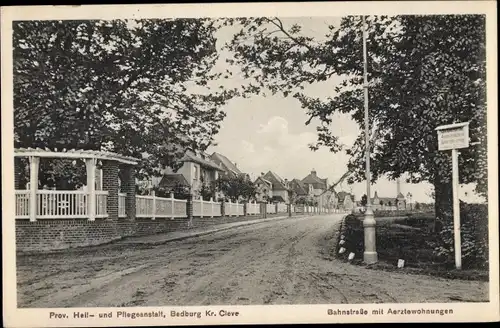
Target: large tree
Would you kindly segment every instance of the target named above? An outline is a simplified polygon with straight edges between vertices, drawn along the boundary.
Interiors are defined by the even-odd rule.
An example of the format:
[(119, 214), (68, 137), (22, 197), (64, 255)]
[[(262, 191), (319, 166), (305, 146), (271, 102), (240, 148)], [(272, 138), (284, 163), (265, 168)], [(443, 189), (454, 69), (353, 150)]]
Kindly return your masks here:
[[(437, 151), (437, 136), (435, 130), (438, 125), (469, 121), (471, 139), (481, 144), (460, 151), (460, 175), (462, 183), (475, 182), (479, 193), (486, 196), (487, 184), (486, 135), (486, 98), (485, 17), (478, 15), (431, 15), (421, 16), (368, 17), (367, 32), (370, 125), (372, 181), (376, 181), (382, 174), (394, 179), (408, 172), (410, 182), (430, 181), (435, 187), (437, 215), (443, 218), (449, 217), (451, 193), (450, 153)], [(306, 124), (317, 118), (320, 123), (317, 128), (318, 140), (311, 148), (327, 147), (333, 152), (345, 151), (351, 158), (348, 167), (350, 173), (343, 176), (351, 182), (364, 180), (364, 131), (360, 134), (351, 148), (340, 143), (334, 113), (348, 114), (364, 129), (363, 85), (362, 22), (359, 16), (342, 17), (340, 25), (330, 25), (323, 39), (304, 35), (301, 23), (291, 25), (278, 18), (247, 18), (230, 21), (241, 26), (241, 30), (227, 46), (236, 54), (229, 62), (241, 66), (243, 74), (254, 81), (248, 89), (258, 93), (268, 88), (273, 92), (297, 98), (310, 117)], [(329, 94), (322, 97), (310, 97), (303, 90), (309, 85), (329, 80), (335, 76), (343, 79)]]
[(28, 147), (106, 150), (140, 158), (146, 155), (139, 168), (140, 176), (156, 174), (161, 167), (176, 165), (186, 149), (204, 150), (210, 145), (225, 115), (219, 108), (236, 93), (215, 83), (222, 75), (212, 70), (218, 58), (215, 35), (217, 23), (209, 19), (180, 19), (164, 20), (136, 20), (34, 21), (17, 21), (13, 25), (15, 147)]

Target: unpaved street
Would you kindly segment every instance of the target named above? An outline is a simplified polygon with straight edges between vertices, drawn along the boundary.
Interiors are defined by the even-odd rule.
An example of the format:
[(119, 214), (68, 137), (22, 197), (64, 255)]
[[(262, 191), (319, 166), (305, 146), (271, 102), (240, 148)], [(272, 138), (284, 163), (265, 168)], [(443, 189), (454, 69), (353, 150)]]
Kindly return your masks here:
[(288, 219), (251, 225), (209, 235), (156, 246), (109, 245), (48, 255), (18, 256), (18, 307), (154, 306), (173, 305), (215, 305), (228, 304), (235, 305), (339, 303), (409, 302), (450, 302), (457, 299), (464, 301), (487, 301), (488, 284), (484, 282), (449, 280), (425, 276), (371, 270), (334, 260), (331, 253), (335, 242), (334, 233), (342, 215), (332, 215)]

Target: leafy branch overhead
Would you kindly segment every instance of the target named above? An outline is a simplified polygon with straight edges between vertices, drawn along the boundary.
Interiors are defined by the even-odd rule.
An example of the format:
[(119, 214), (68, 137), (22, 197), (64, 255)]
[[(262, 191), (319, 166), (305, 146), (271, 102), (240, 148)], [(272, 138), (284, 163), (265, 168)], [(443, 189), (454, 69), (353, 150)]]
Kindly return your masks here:
[(16, 147), (76, 148), (106, 150), (141, 158), (147, 153), (140, 170), (141, 175), (154, 175), (159, 167), (175, 164), (187, 148), (205, 150), (213, 140), (225, 115), (219, 108), (237, 94), (237, 90), (214, 85), (222, 76), (212, 70), (218, 58), (214, 34), (217, 29), (214, 21), (207, 19), (177, 19), (173, 20), (53, 21), (22, 21), (14, 23), (14, 110)]
[[(434, 15), (430, 16), (369, 16), (367, 35), (370, 124), (371, 128), (372, 172), (373, 181), (383, 174), (395, 179), (408, 171), (410, 182), (430, 181), (435, 184), (450, 184), (450, 159), (448, 154), (437, 150), (437, 136), (434, 130), (438, 125), (469, 121), (471, 138), (481, 144), (461, 151), (460, 166), (462, 183), (476, 182), (478, 191), (484, 195), (487, 189), (486, 136), (486, 102), (485, 93), (486, 69), (485, 46), (485, 17), (478, 15)], [(237, 19), (227, 22), (240, 27), (240, 32), (225, 46), (235, 54), (228, 62), (241, 67), (244, 76), (253, 81), (248, 90), (259, 94), (267, 90), (297, 99), (310, 117), (306, 124), (319, 120), (317, 143), (310, 148), (326, 147), (333, 152), (345, 151), (351, 158), (348, 169), (350, 183), (364, 179), (364, 134), (360, 134), (350, 149), (340, 143), (335, 118), (338, 113), (350, 115), (363, 131), (364, 113), (362, 83), (363, 66), (361, 17), (351, 16), (339, 19), (339, 24), (325, 26), (325, 35), (310, 37), (302, 25), (274, 17)], [(340, 79), (329, 93), (320, 98), (307, 95), (307, 87), (333, 78)]]

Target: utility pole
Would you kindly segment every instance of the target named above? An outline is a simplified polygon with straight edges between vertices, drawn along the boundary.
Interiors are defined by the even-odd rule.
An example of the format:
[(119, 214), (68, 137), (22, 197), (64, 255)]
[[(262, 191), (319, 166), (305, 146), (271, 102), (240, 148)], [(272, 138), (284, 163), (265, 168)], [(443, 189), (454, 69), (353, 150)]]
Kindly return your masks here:
[(376, 249), (376, 222), (374, 218), (374, 214), (372, 208), (370, 186), (371, 181), (370, 166), (370, 157), (369, 110), (367, 62), (367, 36), (366, 19), (364, 15), (362, 17), (362, 26), (363, 30), (362, 34), (363, 38), (363, 65), (364, 70), (363, 72), (364, 82), (363, 86), (364, 90), (364, 101), (365, 135), (365, 142), (366, 180), (366, 187), (367, 201), (365, 214), (363, 222), (364, 232), (364, 250), (363, 259), (366, 264), (376, 263), (378, 260)]

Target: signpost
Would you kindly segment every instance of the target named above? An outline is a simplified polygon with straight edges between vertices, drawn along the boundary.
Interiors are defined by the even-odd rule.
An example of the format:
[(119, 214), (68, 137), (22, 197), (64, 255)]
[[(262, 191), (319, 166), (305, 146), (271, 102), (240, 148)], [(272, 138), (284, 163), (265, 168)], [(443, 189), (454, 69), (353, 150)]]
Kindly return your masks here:
[(459, 187), (458, 149), (469, 147), (469, 122), (465, 122), (463, 123), (459, 123), (440, 126), (436, 128), (438, 135), (438, 150), (442, 151), (451, 150), (452, 152), (452, 176), (453, 198), (454, 233), (454, 243), (456, 268), (461, 270), (461, 246), (460, 223), (460, 212), (458, 191)]

